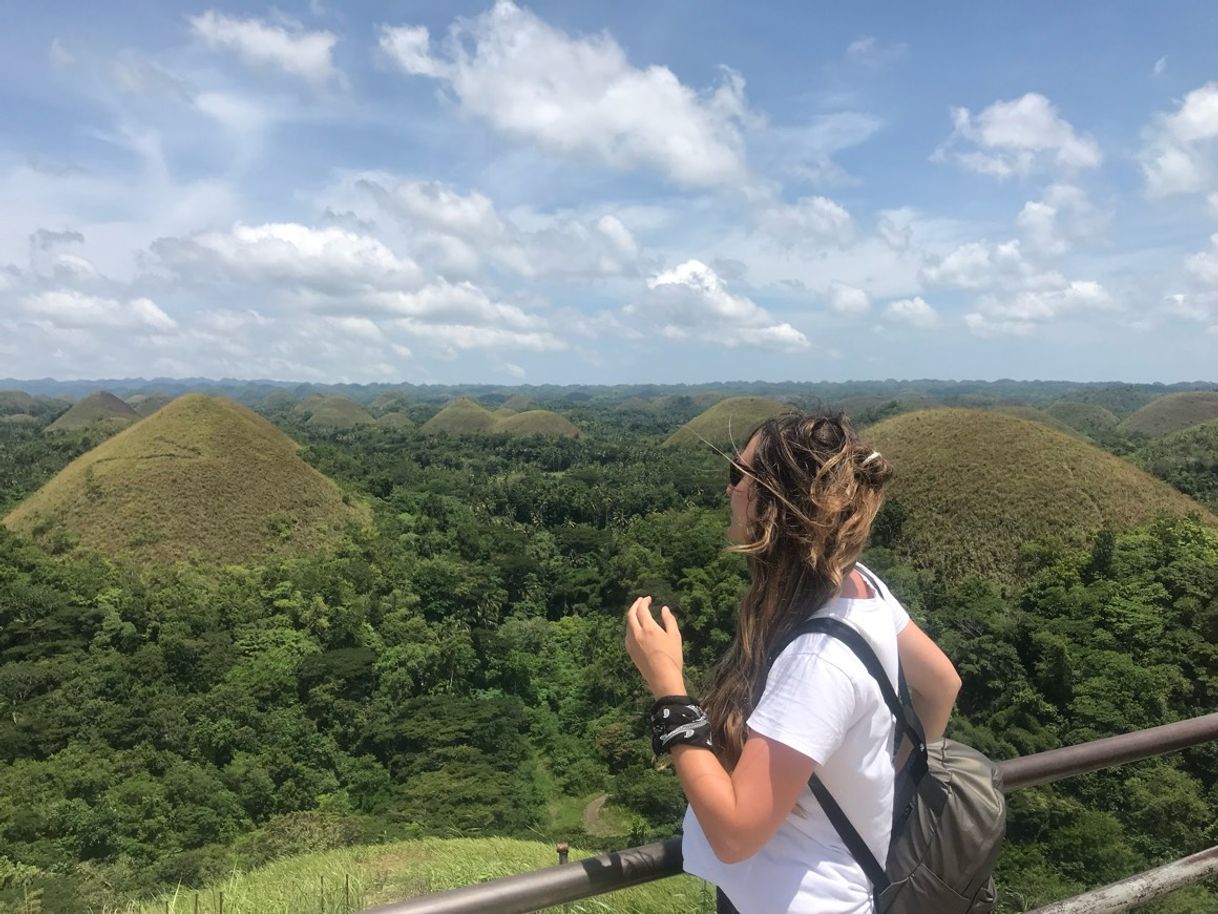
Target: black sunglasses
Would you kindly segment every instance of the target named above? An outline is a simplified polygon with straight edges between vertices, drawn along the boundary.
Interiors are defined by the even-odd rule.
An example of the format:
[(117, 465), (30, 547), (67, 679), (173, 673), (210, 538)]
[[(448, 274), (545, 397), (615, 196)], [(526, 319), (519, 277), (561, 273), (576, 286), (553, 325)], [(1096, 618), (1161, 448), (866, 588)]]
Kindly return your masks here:
[(729, 472), (728, 477), (730, 486), (734, 488), (743, 480), (744, 473), (739, 462), (739, 454), (734, 457), (729, 459)]

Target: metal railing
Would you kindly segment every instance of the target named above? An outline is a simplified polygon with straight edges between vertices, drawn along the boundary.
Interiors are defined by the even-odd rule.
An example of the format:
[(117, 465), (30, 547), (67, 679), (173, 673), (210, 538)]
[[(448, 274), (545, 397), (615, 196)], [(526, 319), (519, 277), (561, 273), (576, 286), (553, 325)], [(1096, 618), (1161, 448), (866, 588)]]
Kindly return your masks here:
[[(367, 909), (363, 914), (508, 914), (524, 914), (683, 873), (680, 836), (664, 841)], [(1218, 738), (1218, 712), (1193, 719), (1026, 756), (997, 763), (1007, 792), (1172, 752)], [(1218, 870), (1218, 849), (1213, 849), (1065, 902), (1039, 910), (1036, 914), (1097, 914), (1122, 910), (1183, 885), (1201, 880)], [(1113, 907), (1111, 900), (1100, 899), (1103, 906), (1059, 907), (1085, 901), (1106, 891), (1110, 897), (1135, 898), (1123, 907)]]

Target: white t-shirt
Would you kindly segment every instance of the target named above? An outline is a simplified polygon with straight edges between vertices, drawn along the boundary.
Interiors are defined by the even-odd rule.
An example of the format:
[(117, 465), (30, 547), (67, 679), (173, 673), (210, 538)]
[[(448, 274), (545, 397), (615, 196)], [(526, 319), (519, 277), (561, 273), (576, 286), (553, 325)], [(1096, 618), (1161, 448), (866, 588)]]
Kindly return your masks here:
[[(886, 860), (891, 830), (894, 776), (892, 754), (894, 722), (875, 681), (846, 645), (825, 634), (806, 634), (797, 638), (780, 653), (770, 670), (762, 697), (746, 723), (751, 731), (787, 745), (816, 761), (816, 772), (880, 862)], [(685, 812), (683, 844), (684, 870), (720, 887), (741, 914), (868, 914), (874, 910), (870, 883), (840, 839), (809, 788), (805, 787), (792, 811), (765, 845), (751, 858), (735, 864), (722, 863), (715, 856), (691, 807)], [(867, 638), (895, 687), (898, 673), (897, 634), (908, 624), (909, 616), (885, 586), (861, 565), (857, 565), (876, 594), (869, 599), (835, 598), (816, 614), (840, 619)]]

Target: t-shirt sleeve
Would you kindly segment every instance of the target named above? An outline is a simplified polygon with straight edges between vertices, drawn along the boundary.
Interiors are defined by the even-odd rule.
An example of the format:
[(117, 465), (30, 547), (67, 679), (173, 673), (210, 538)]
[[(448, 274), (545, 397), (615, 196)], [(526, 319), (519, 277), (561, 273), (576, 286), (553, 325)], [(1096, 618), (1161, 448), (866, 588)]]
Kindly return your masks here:
[(892, 597), (885, 602), (891, 608), (895, 633), (899, 635), (907, 626), (911, 620), (907, 610), (904, 607), (895, 597)]
[(848, 730), (855, 720), (858, 702), (854, 682), (844, 669), (824, 654), (830, 640), (826, 635), (814, 634), (799, 637), (781, 653), (771, 668), (762, 696), (746, 723), (756, 733), (784, 744), (807, 756), (822, 766), (841, 745)]

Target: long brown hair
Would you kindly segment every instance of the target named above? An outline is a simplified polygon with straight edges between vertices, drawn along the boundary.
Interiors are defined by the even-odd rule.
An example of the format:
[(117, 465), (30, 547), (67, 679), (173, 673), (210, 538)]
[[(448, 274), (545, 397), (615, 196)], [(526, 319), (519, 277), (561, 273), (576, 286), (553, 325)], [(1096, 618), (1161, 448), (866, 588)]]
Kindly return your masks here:
[(712, 726), (712, 742), (722, 763), (731, 772), (738, 761), (747, 735), (745, 722), (764, 690), (770, 653), (790, 630), (836, 595), (864, 547), (893, 468), (883, 457), (862, 443), (843, 413), (789, 413), (766, 420), (749, 437), (757, 443), (750, 465), (737, 464), (739, 470), (751, 479), (751, 503), (744, 541), (729, 548), (746, 556), (751, 583), (740, 604), (736, 634), (726, 653), (710, 673), (703, 703)]

